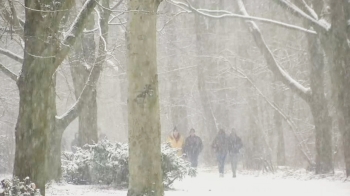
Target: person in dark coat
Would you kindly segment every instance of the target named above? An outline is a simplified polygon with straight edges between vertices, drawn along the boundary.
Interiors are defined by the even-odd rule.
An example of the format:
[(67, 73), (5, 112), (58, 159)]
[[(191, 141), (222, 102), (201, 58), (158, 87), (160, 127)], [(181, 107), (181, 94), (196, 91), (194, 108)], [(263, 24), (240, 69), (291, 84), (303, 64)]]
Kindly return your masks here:
[(237, 136), (235, 129), (233, 128), (228, 138), (228, 149), (231, 163), (231, 167), (233, 175), (233, 178), (237, 177), (236, 176), (236, 172), (239, 156), (239, 152), (243, 145), (241, 138)]
[(228, 138), (224, 130), (222, 129), (220, 129), (215, 138), (212, 144), (212, 148), (214, 149), (218, 163), (219, 173), (220, 173), (220, 177), (223, 177), (224, 175), (224, 170), (225, 160), (227, 155), (228, 149)]
[(203, 148), (203, 146), (201, 138), (195, 134), (195, 130), (192, 128), (190, 131), (190, 136), (189, 136), (186, 138), (184, 146), (183, 151), (184, 152), (191, 163), (191, 167), (195, 167), (195, 169), (198, 165), (198, 159), (199, 155)]

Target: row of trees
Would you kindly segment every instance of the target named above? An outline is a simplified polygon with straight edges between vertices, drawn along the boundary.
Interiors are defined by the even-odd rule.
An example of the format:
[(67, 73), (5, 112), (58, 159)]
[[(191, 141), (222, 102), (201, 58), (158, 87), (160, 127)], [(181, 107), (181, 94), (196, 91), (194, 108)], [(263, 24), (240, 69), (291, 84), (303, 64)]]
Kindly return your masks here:
[[(348, 75), (349, 53), (347, 25), (349, 3), (345, 1), (337, 2), (299, 1), (276, 0), (259, 4), (276, 5), (296, 16), (284, 22), (275, 21), (271, 13), (257, 17), (250, 17), (243, 1), (238, 0), (233, 3), (223, 1), (213, 3), (202, 1), (186, 2), (168, 1), (161, 4), (160, 12), (164, 10), (172, 14), (172, 18), (164, 23), (167, 37), (175, 43), (183, 39), (178, 35), (180, 31), (173, 18), (182, 13), (195, 12), (190, 23), (194, 25), (195, 42), (194, 53), (198, 94), (205, 121), (202, 133), (207, 142), (214, 136), (219, 127), (230, 128), (232, 116), (237, 116), (238, 106), (228, 107), (232, 97), (237, 100), (239, 89), (247, 91), (245, 95), (249, 95), (248, 127), (245, 135), (247, 160), (252, 161), (259, 150), (264, 149), (268, 159), (275, 155), (278, 165), (285, 165), (286, 159), (285, 134), (282, 119), (292, 132), (301, 154), (311, 165), (315, 165), (316, 173), (327, 173), (333, 171), (333, 141), (332, 127), (334, 119), (341, 134), (347, 176), (350, 175), (350, 146), (349, 92), (346, 88), (350, 79)], [(44, 192), (47, 180), (60, 178), (60, 168), (61, 140), (64, 131), (71, 122), (79, 116), (79, 146), (97, 140), (97, 95), (96, 86), (104, 63), (108, 57), (108, 25), (113, 14), (124, 1), (117, 2), (86, 0), (81, 6), (73, 1), (25, 1), (25, 4), (16, 6), (14, 1), (0, 1), (3, 26), (2, 32), (15, 37), (23, 48), (23, 57), (15, 54), (7, 49), (0, 48), (0, 53), (22, 64), (19, 76), (1, 64), (1, 70), (17, 84), (19, 92), (19, 110), (16, 128), (16, 148), (14, 168), (14, 175), (22, 178), (29, 176), (38, 183), (38, 187)], [(128, 126), (130, 150), (130, 186), (129, 195), (139, 195), (143, 193), (163, 195), (160, 161), (161, 119), (159, 96), (163, 94), (162, 84), (158, 85), (158, 78), (162, 79), (157, 68), (157, 12), (160, 2), (156, 0), (128, 2), (128, 23), (126, 32), (128, 96)], [(277, 25), (289, 34), (305, 36), (309, 76), (303, 76), (307, 83), (293, 77), (282, 64), (277, 54), (255, 22), (270, 23), (275, 29)], [(190, 123), (187, 118), (189, 114), (186, 101), (185, 89), (178, 84), (183, 66), (179, 66), (179, 61), (175, 56), (187, 56), (170, 46), (165, 51), (169, 56), (166, 65), (171, 72), (170, 91), (171, 112), (172, 125), (180, 124), (185, 131)], [(300, 133), (300, 126), (286, 112), (277, 81), (281, 81), (293, 93), (302, 99), (310, 109), (314, 127), (315, 147), (315, 159), (308, 143)], [(73, 80), (76, 101), (70, 109), (62, 115), (57, 115), (56, 102), (56, 72), (66, 58), (69, 63)], [(253, 71), (257, 62), (266, 65), (275, 79), (272, 97), (261, 91), (262, 86), (254, 84), (256, 80)], [(233, 46), (238, 51), (232, 56), (230, 40), (238, 34), (239, 29), (234, 32), (230, 30), (232, 25), (237, 28), (247, 27), (253, 38), (243, 38), (244, 46)], [(274, 133), (265, 130), (261, 119), (271, 119), (274, 118)], [(252, 45), (256, 45), (260, 52), (250, 50), (251, 59), (260, 59), (255, 62), (244, 60)], [(329, 67), (331, 82), (328, 87), (324, 67)], [(276, 150), (271, 149), (269, 139), (276, 137)], [(260, 8), (249, 4), (251, 12), (257, 12)], [(273, 108), (270, 112), (261, 113), (262, 107)], [(246, 82), (237, 81), (232, 75), (244, 78)], [(298, 103), (289, 95), (289, 103)], [(94, 31), (98, 32), (98, 45), (96, 41)], [(263, 105), (256, 96), (263, 97)], [(330, 101), (335, 103), (336, 107), (329, 106)], [(205, 154), (210, 158), (210, 150)], [(332, 98), (326, 97), (331, 92)], [(240, 125), (237, 121), (233, 125)], [(290, 21), (295, 24), (288, 25)], [(272, 31), (265, 28), (266, 32)], [(95, 16), (90, 14), (96, 12)]]

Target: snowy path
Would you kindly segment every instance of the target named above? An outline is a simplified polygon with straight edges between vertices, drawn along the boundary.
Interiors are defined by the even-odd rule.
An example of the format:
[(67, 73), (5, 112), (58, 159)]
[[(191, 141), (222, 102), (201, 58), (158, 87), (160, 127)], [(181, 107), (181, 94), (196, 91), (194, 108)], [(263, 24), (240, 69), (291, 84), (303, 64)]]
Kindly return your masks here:
[[(223, 178), (219, 178), (217, 174), (200, 174), (198, 178), (188, 179), (175, 185), (179, 188), (183, 190), (185, 194), (180, 195), (193, 195), (202, 194), (208, 196), (214, 196), (218, 195), (223, 196), (240, 195), (249, 196), (254, 195), (267, 196), (311, 196), (315, 195), (320, 196), (329, 196), (333, 195), (340, 196), (350, 196), (350, 182), (341, 182), (339, 181), (335, 182), (324, 180), (319, 180), (301, 181), (294, 179), (283, 179), (279, 178), (273, 179), (270, 177), (263, 176), (259, 177), (249, 176), (240, 176), (234, 179), (229, 175)], [(168, 191), (167, 196), (176, 196), (176, 193)]]
[[(264, 196), (314, 196), (350, 196), (350, 182), (332, 181), (324, 180), (316, 180), (302, 181), (294, 179), (289, 179), (273, 178), (264, 176), (256, 177), (248, 175), (240, 176), (234, 180), (230, 175), (227, 175), (223, 178), (219, 178), (216, 173), (199, 173), (196, 178), (188, 178), (182, 181), (178, 182), (174, 185), (175, 190), (167, 191), (165, 192), (165, 196), (192, 196), (196, 195), (209, 196), (230, 196), (234, 195), (251, 196), (255, 195)], [(55, 196), (79, 195), (90, 196), (94, 196), (99, 195), (104, 196), (115, 195), (126, 196), (126, 190), (116, 190), (107, 187), (87, 186), (63, 185), (54, 185), (47, 190), (48, 195)]]

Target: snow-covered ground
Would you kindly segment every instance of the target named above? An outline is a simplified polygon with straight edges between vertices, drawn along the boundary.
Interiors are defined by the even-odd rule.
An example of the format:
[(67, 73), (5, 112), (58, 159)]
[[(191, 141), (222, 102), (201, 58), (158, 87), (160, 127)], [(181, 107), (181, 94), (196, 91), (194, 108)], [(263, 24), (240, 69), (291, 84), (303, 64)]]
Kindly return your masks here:
[[(165, 196), (193, 196), (197, 195), (206, 196), (230, 196), (234, 195), (247, 196), (318, 196), (350, 196), (350, 181), (345, 181), (336, 175), (325, 177), (312, 175), (304, 171), (298, 171), (294, 172), (288, 171), (280, 171), (275, 174), (263, 174), (256, 172), (239, 172), (237, 178), (232, 178), (229, 170), (224, 178), (220, 178), (217, 172), (210, 169), (205, 170), (201, 169), (196, 178), (187, 178), (174, 184), (173, 189), (165, 191)], [(81, 185), (61, 184), (50, 184), (47, 189), (47, 195), (52, 196), (113, 196), (127, 196), (127, 190), (118, 190), (112, 187), (104, 186)], [(0, 179), (12, 177), (9, 175), (0, 175)]]
[[(224, 178), (219, 178), (219, 175), (213, 171), (207, 171), (201, 170), (196, 178), (187, 178), (174, 184), (174, 189), (165, 191), (165, 196), (192, 196), (196, 195), (207, 196), (230, 196), (235, 195), (250, 196), (257, 195), (262, 196), (266, 195), (271, 196), (325, 196), (350, 196), (350, 182), (345, 182), (341, 180), (333, 180), (328, 178), (307, 180), (308, 179), (286, 178), (276, 175), (259, 175), (245, 174), (240, 173), (236, 179), (232, 178), (230, 173), (227, 173)], [(88, 196), (94, 196), (99, 195), (104, 196), (115, 195), (126, 196), (128, 190), (117, 190), (110, 187), (102, 186), (93, 186), (83, 185), (79, 186), (75, 185), (59, 184), (52, 184), (47, 190), (48, 195), (55, 196), (81, 195)]]

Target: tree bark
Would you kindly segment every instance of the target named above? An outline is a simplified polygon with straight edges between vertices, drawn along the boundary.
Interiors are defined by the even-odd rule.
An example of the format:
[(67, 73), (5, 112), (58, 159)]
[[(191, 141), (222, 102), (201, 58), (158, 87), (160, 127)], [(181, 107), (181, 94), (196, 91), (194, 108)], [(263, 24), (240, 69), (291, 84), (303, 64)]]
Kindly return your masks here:
[[(279, 67), (270, 50), (266, 44), (261, 34), (259, 29), (255, 23), (249, 20), (248, 27), (251, 32), (260, 50), (264, 55), (269, 67), (282, 82), (290, 87), (292, 91), (298, 94), (301, 98), (307, 102), (311, 110), (315, 124), (316, 138), (316, 174), (333, 172), (331, 137), (331, 122), (328, 113), (327, 102), (324, 93), (323, 82), (323, 69), (324, 63), (323, 54), (316, 42), (313, 37), (309, 37), (310, 41), (312, 47), (316, 46), (313, 51), (315, 52), (311, 54), (312, 62), (312, 67), (310, 79), (310, 85), (311, 89), (303, 87), (303, 86), (291, 78), (283, 69)], [(237, 0), (241, 13), (248, 16), (243, 3), (241, 0)]]
[[(260, 133), (259, 129), (258, 124), (256, 121), (257, 117), (256, 116), (258, 112), (258, 108), (257, 101), (258, 97), (254, 96), (249, 100), (249, 109), (248, 116), (249, 120), (248, 137), (244, 140), (245, 146), (245, 168), (247, 169), (254, 170), (258, 170), (260, 169), (260, 165), (259, 161), (262, 156), (263, 158), (263, 150), (262, 137), (263, 137)], [(249, 89), (248, 87), (247, 90)]]
[[(28, 176), (35, 182), (43, 195), (45, 195), (45, 183), (47, 179), (47, 160), (48, 160), (50, 137), (55, 130), (54, 122), (55, 122), (56, 109), (55, 76), (54, 78), (55, 67), (53, 66), (54, 60), (53, 56), (57, 51), (58, 43), (49, 39), (49, 34), (56, 33), (57, 27), (54, 22), (49, 25), (42, 25), (48, 22), (45, 20), (55, 19), (43, 13), (26, 9), (25, 14), (26, 20), (24, 28), (24, 36), (25, 46), (24, 59), (21, 73), (17, 83), (19, 90), (20, 101), (19, 114), (16, 126), (16, 147), (14, 169), (14, 175), (22, 179)], [(52, 6), (50, 1), (44, 1), (41, 5), (37, 2), (30, 1), (26, 1), (25, 6), (29, 8), (37, 9), (44, 5)]]
[[(61, 116), (56, 118), (56, 130), (55, 134), (51, 136), (52, 140), (50, 147), (51, 151), (49, 159), (49, 179), (59, 180), (62, 174), (61, 169), (61, 142), (64, 131), (69, 124), (77, 117), (84, 112), (88, 112), (92, 113), (97, 110), (96, 97), (96, 93), (97, 83), (99, 79), (102, 70), (102, 66), (106, 59), (106, 55), (105, 46), (108, 35), (108, 20), (110, 15), (110, 11), (102, 8), (99, 20), (99, 27), (101, 30), (102, 35), (100, 37), (98, 48), (98, 56), (92, 64), (89, 70), (89, 73), (84, 83), (75, 83), (83, 85), (78, 87), (82, 90), (78, 92), (76, 88), (77, 99), (75, 103), (70, 110)], [(95, 140), (91, 139), (91, 141), (97, 142), (97, 129), (87, 129), (90, 130), (96, 130), (96, 132), (88, 133), (84, 132), (84, 134), (90, 134), (82, 138), (84, 139), (94, 137)], [(102, 0), (101, 3), (104, 7), (109, 7), (108, 0)], [(97, 118), (97, 114), (93, 115), (86, 115), (91, 118), (96, 116), (96, 120)], [(92, 101), (90, 100), (94, 100), (92, 109), (85, 106), (91, 106)], [(82, 121), (85, 122), (84, 127), (89, 125), (87, 121)], [(92, 124), (97, 123), (97, 120), (95, 122), (91, 119)], [(82, 71), (87, 71), (85, 70), (79, 70)]]
[[(71, 72), (73, 80), (75, 96), (77, 100), (78, 99), (89, 77), (91, 69), (95, 62), (95, 52), (96, 46), (94, 38), (94, 34), (82, 34), (79, 39), (79, 43), (76, 43), (74, 52), (70, 59), (70, 64)], [(82, 146), (86, 144), (92, 144), (98, 141), (97, 118), (97, 109), (96, 90), (92, 90), (90, 97), (86, 97), (85, 103), (79, 115), (78, 142), (78, 146)], [(94, 28), (94, 17), (90, 15), (90, 19), (87, 24), (87, 28), (90, 29)]]
[[(35, 182), (43, 195), (45, 195), (45, 183), (51, 176), (48, 172), (50, 164), (50, 155), (60, 157), (60, 154), (51, 154), (53, 151), (52, 144), (61, 140), (55, 137), (61, 134), (56, 127), (56, 104), (55, 100), (56, 96), (55, 89), (55, 72), (57, 68), (62, 62), (69, 50), (76, 40), (74, 36), (79, 36), (85, 23), (85, 16), (89, 15), (96, 4), (94, 0), (89, 0), (84, 4), (83, 9), (73, 23), (68, 36), (65, 37), (63, 42), (65, 45), (61, 48), (61, 40), (56, 39), (52, 39), (52, 35), (59, 35), (59, 25), (63, 16), (63, 12), (59, 12), (55, 14), (43, 11), (48, 8), (59, 9), (69, 9), (71, 5), (71, 1), (67, 1), (61, 4), (53, 5), (54, 2), (46, 0), (44, 1), (25, 1), (25, 11), (24, 38), (25, 45), (23, 63), (20, 76), (17, 82), (20, 98), (18, 118), (16, 126), (16, 147), (14, 169), (14, 175), (22, 179), (28, 176)], [(37, 11), (42, 9), (43, 12)]]
[(307, 38), (310, 55), (310, 62), (311, 66), (310, 77), (310, 86), (312, 90), (312, 98), (309, 104), (312, 113), (315, 126), (316, 142), (316, 174), (319, 174), (333, 172), (332, 140), (332, 136), (331, 132), (332, 126), (332, 121), (329, 115), (327, 100), (326, 101), (324, 86), (324, 63), (325, 65), (324, 53), (321, 47), (320, 40), (315, 36), (309, 36), (309, 34)]
[(129, 0), (128, 10), (134, 10), (129, 12), (129, 19), (127, 29), (128, 67), (127, 66), (128, 88), (128, 113), (129, 145), (129, 185), (128, 196), (140, 196), (144, 195), (159, 196), (164, 195), (161, 164), (161, 142), (160, 121), (159, 98), (157, 66), (156, 39), (156, 33), (157, 11), (160, 2), (156, 0), (142, 0), (144, 1)]
[(350, 48), (348, 44), (349, 33), (348, 22), (347, 23), (350, 13), (350, 4), (346, 1), (335, 2), (331, 1), (330, 3), (331, 13), (331, 21), (332, 27), (329, 34), (325, 34), (323, 41), (324, 41), (323, 45), (327, 54), (328, 58), (330, 58), (333, 64), (331, 72), (332, 85), (338, 108), (338, 112), (340, 112), (343, 117), (341, 120), (343, 139), (344, 157), (346, 169), (346, 176), (349, 177), (350, 175), (350, 92), (349, 88), (350, 84), (350, 67), (348, 66), (350, 63)]
[(332, 82), (333, 97), (337, 105), (337, 112), (340, 112), (339, 126), (343, 134), (344, 156), (347, 177), (350, 177), (350, 100), (350, 93), (349, 89), (350, 81), (350, 69), (348, 65), (350, 64), (350, 56), (349, 58), (350, 49), (348, 42), (350, 31), (348, 27), (348, 20), (350, 16), (350, 4), (346, 1), (329, 1), (330, 15), (331, 22), (330, 24), (325, 20), (321, 20), (322, 18), (320, 11), (321, 10), (319, 4), (324, 4), (325, 1), (320, 2), (316, 0), (312, 1), (314, 10), (308, 7), (309, 12), (314, 13), (314, 18), (306, 14), (300, 9), (291, 3), (285, 0), (279, 0), (278, 3), (289, 10), (294, 14), (312, 24), (312, 26), (317, 32), (320, 38), (321, 42), (329, 63), (332, 64), (330, 73)]
[[(275, 132), (277, 136), (276, 155), (276, 161), (278, 166), (283, 166), (286, 164), (285, 153), (284, 131), (283, 129), (282, 122), (282, 118), (280, 114), (276, 109), (274, 112), (274, 114)], [(277, 83), (279, 82), (275, 80), (274, 83), (274, 102), (280, 109), (281, 107), (284, 95), (284, 92), (279, 92), (277, 88), (278, 87)]]

